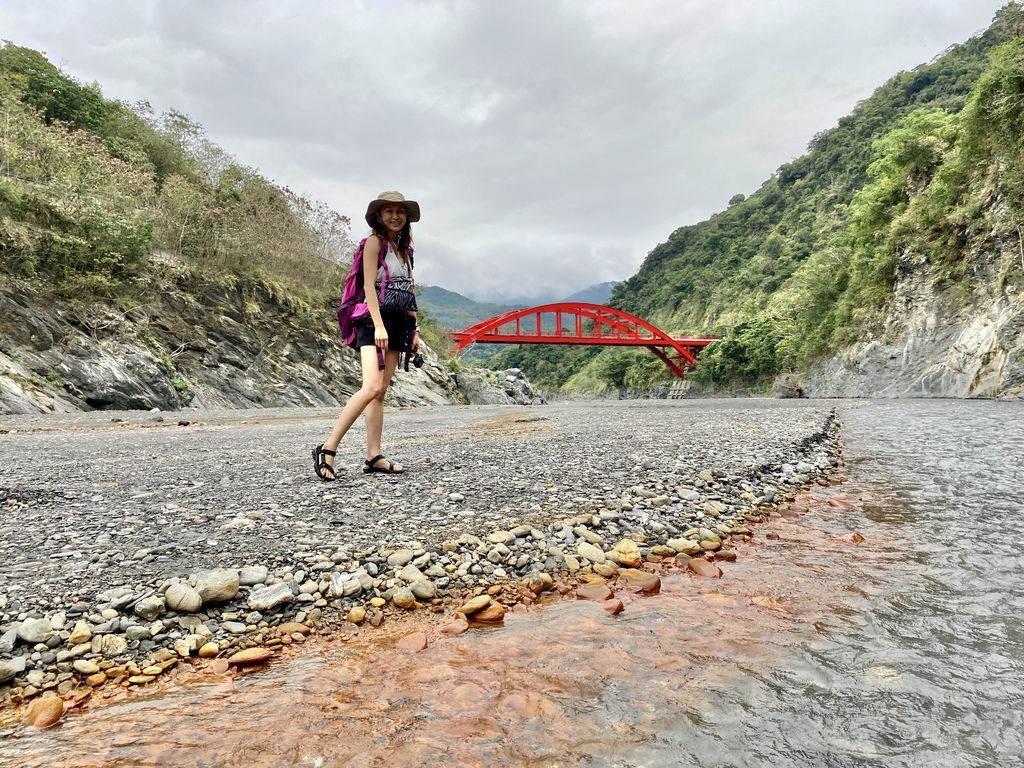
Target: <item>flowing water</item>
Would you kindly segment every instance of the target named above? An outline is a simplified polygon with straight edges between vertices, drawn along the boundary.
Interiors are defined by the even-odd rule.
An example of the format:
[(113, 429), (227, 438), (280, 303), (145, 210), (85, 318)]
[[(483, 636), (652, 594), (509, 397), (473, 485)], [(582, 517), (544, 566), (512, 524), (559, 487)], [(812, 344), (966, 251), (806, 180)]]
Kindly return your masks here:
[(37, 766), (578, 766), (1024, 766), (1024, 467), (1024, 405), (986, 402), (887, 402), (841, 404), (846, 459), (843, 484), (816, 488), (742, 545), (720, 581), (677, 574), (664, 576), (661, 595), (625, 598), (625, 612), (613, 617), (592, 601), (555, 601), (524, 614), (509, 614), (503, 628), (446, 638), (429, 628), (430, 646), (416, 654), (398, 649), (395, 636), (366, 631), (346, 642), (333, 639), (308, 643), (301, 654), (247, 675), (199, 678), (67, 715), (59, 726), (44, 732), (14, 727), (0, 732), (0, 765)]

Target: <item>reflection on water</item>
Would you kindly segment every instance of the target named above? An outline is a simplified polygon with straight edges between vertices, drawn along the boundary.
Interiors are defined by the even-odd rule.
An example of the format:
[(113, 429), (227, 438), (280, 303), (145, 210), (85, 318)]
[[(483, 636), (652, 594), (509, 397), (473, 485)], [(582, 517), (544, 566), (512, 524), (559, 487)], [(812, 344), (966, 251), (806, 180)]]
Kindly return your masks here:
[(664, 578), (660, 596), (640, 598), (620, 593), (627, 609), (613, 618), (595, 603), (562, 601), (525, 614), (508, 614), (505, 627), (447, 639), (434, 631), (428, 649), (412, 655), (370, 631), (347, 643), (328, 641), (255, 674), (197, 682), (90, 709), (47, 732), (12, 730), (0, 744), (0, 764), (29, 766), (211, 766), (516, 765), (529, 766), (979, 766), (1020, 764), (1024, 753), (1024, 559), (1020, 495), (1024, 429), (1019, 406), (993, 403), (894, 403), (859, 405), (844, 412), (849, 479), (843, 486), (819, 489), (793, 507), (808, 509), (795, 520), (782, 517), (761, 528), (755, 542), (742, 545), (720, 581), (679, 574)]

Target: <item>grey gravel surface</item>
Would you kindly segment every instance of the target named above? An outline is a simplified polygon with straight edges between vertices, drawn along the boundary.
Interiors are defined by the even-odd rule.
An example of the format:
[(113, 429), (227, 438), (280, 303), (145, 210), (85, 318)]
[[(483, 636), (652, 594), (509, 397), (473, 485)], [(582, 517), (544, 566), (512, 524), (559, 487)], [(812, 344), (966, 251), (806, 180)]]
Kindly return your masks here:
[[(339, 481), (327, 484), (314, 477), (310, 450), (326, 437), (337, 412), (325, 409), (155, 413), (90, 413), (4, 418), (0, 423), (0, 640), (33, 627), (39, 633), (0, 655), (38, 669), (30, 691), (69, 676), (72, 652), (96, 661), (149, 653), (162, 644), (187, 657), (206, 639), (233, 646), (233, 636), (290, 618), (315, 619), (323, 609), (345, 611), (375, 596), (394, 602), (425, 599), (538, 572), (587, 571), (590, 551), (598, 558), (626, 535), (640, 541), (645, 557), (651, 545), (673, 543), (681, 553), (730, 534), (749, 514), (787, 489), (812, 481), (835, 464), (829, 403), (791, 400), (573, 401), (540, 407), (446, 406), (387, 411), (384, 450), (409, 468), (405, 475), (362, 474), (364, 433), (360, 422), (338, 450)], [(207, 597), (195, 622), (184, 614), (199, 610), (198, 595), (212, 583), (237, 601), (208, 609)], [(78, 621), (93, 636), (91, 647), (72, 636)], [(35, 619), (49, 620), (50, 634)]]
[[(313, 476), (310, 449), (326, 437), (337, 412), (323, 409), (166, 414), (160, 424), (150, 414), (94, 412), (54, 418), (7, 419), (0, 428), (20, 430), (0, 437), (0, 497), (28, 503), (0, 513), (0, 573), (8, 591), (16, 584), (36, 601), (56, 592), (83, 594), (139, 579), (185, 574), (197, 568), (271, 564), (305, 548), (358, 550), (382, 544), (453, 537), (464, 531), (479, 535), (506, 524), (531, 523), (590, 510), (588, 501), (681, 470), (690, 475), (709, 468), (736, 475), (786, 458), (793, 444), (822, 427), (829, 407), (805, 401), (716, 400), (568, 403), (536, 408), (438, 406), (387, 413), (384, 450), (410, 470), (400, 477), (361, 473), (364, 437), (361, 421), (340, 446), (338, 483), (324, 483)], [(191, 425), (178, 426), (179, 416)]]

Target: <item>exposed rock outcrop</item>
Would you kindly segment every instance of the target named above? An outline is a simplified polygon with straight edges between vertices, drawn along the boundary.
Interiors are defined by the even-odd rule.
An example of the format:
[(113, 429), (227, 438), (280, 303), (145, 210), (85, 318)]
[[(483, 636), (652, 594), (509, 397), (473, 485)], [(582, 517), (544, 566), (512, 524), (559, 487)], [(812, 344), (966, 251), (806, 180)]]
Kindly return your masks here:
[(1002, 252), (993, 252), (991, 244), (968, 255), (968, 278), (954, 289), (944, 287), (936, 274), (937, 270), (922, 257), (911, 252), (904, 253), (900, 261), (893, 299), (880, 337), (851, 346), (830, 359), (813, 366), (806, 379), (805, 390), (812, 397), (875, 397), (1024, 398), (1024, 255), (1017, 254), (1017, 242), (1007, 241)]
[[(177, 409), (183, 407), (338, 406), (361, 385), (358, 355), (340, 345), (334, 333), (330, 306), (313, 310), (276, 294), (265, 284), (208, 280), (183, 269), (169, 268), (153, 277), (146, 290), (129, 309), (55, 301), (38, 288), (25, 284), (0, 285), (0, 413), (64, 412), (87, 409)], [(464, 401), (451, 374), (429, 349), (424, 349), (425, 366), (397, 372), (389, 396), (396, 405), (435, 404)]]
[(514, 368), (498, 372), (485, 369), (470, 369), (455, 375), (456, 383), (471, 405), (501, 404), (517, 404), (524, 405), (545, 404), (545, 399), (533, 390), (532, 386), (521, 369)]

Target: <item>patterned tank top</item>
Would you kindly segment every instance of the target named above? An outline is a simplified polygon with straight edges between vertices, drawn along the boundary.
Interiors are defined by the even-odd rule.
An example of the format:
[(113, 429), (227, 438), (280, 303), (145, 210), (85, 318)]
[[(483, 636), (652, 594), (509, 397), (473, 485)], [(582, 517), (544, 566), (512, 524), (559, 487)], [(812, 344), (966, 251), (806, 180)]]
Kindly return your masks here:
[(384, 267), (379, 264), (376, 279), (376, 288), (379, 297), (383, 286), (384, 290), (381, 306), (382, 310), (393, 311), (413, 311), (417, 310), (411, 259), (405, 262), (394, 249), (391, 243), (387, 243), (387, 252), (384, 259), (390, 279), (388, 283)]

